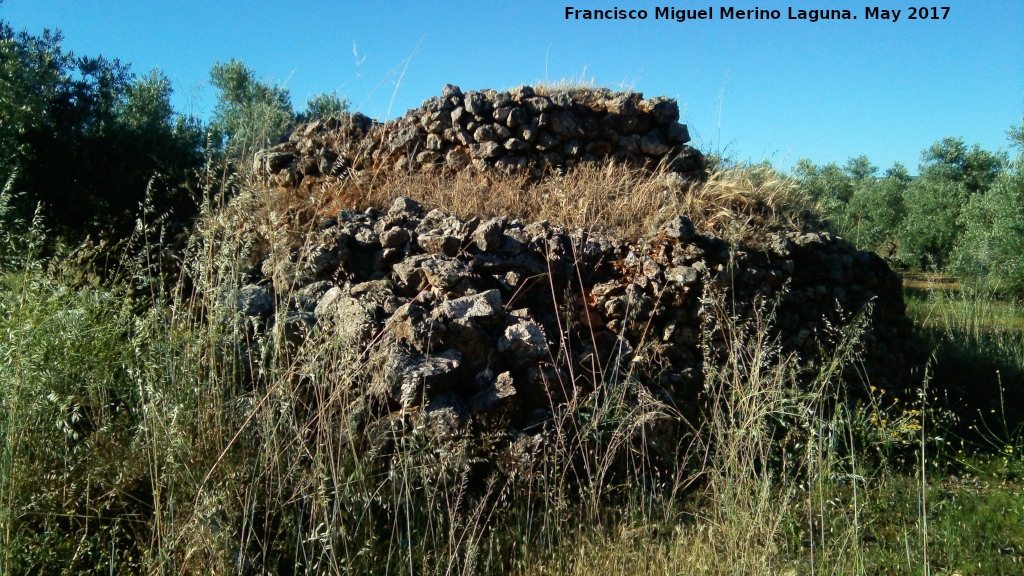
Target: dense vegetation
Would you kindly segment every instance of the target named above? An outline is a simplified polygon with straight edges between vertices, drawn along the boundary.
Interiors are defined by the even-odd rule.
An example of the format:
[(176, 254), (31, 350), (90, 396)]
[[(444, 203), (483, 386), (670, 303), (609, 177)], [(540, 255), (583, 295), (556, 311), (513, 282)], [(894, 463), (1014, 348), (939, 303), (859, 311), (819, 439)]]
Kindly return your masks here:
[(1009, 131), (1010, 142), (1018, 149), (1018, 156), (1011, 161), (1006, 154), (967, 146), (962, 139), (945, 138), (923, 151), (919, 176), (910, 179), (904, 166), (897, 164), (879, 177), (877, 168), (864, 156), (850, 159), (844, 168), (834, 164), (818, 166), (801, 159), (794, 176), (819, 204), (832, 229), (865, 249), (880, 253), (902, 268), (950, 273), (993, 291), (1019, 297), (1024, 296), (1024, 200), (1024, 177), (1020, 152), (1024, 146), (1024, 130), (1017, 128)]
[[(727, 329), (729, 361), (706, 369), (707, 392), (675, 466), (660, 469), (632, 440), (679, 415), (657, 398), (624, 399), (623, 389), (604, 390), (559, 408), (550, 445), (524, 448), (523, 458), (479, 482), (473, 454), (409, 436), (388, 451), (360, 450), (350, 437), (347, 397), (383, 360), (378, 349), (349, 350), (328, 333), (291, 351), (271, 339), (254, 340), (243, 315), (226, 303), (254, 235), (286, 237), (280, 214), (331, 209), (331, 198), (286, 196), (246, 185), (244, 174), (251, 152), (283, 137), (297, 121), (336, 114), (348, 106), (336, 93), (316, 96), (297, 114), (286, 89), (260, 79), (241, 62), (216, 63), (210, 75), (219, 102), (209, 122), (182, 116), (170, 108), (170, 83), (158, 70), (138, 77), (119, 62), (67, 55), (57, 34), (27, 35), (0, 21), (0, 378), (0, 574), (510, 573), (543, 574), (805, 574), (1018, 573), (1024, 544), (1024, 418), (1024, 317), (1014, 304), (1024, 293), (1024, 150), (1011, 157), (946, 138), (925, 151), (917, 178), (898, 165), (882, 175), (862, 156), (842, 167), (801, 162), (792, 180), (768, 168), (731, 167), (678, 198), (666, 199), (657, 177), (626, 171), (582, 170), (528, 191), (514, 180), (384, 179), (348, 193), (372, 199), (403, 194), (433, 205), (507, 213), (642, 234), (660, 205), (687, 212), (703, 228), (752, 234), (750, 206), (766, 206), (784, 225), (812, 212), (834, 230), (904, 268), (952, 274), (961, 287), (909, 286), (905, 294), (919, 334), (935, 355), (917, 396), (848, 406), (838, 400), (836, 370), (823, 370), (810, 388), (792, 387), (791, 372), (765, 328), (770, 312), (748, 323), (734, 319), (726, 303), (709, 300)], [(317, 411), (304, 412), (295, 376), (300, 368), (316, 383)], [(963, 389), (985, 392), (968, 408), (946, 400)], [(186, 240), (172, 247), (163, 232), (171, 221), (186, 229)], [(89, 235), (129, 239), (119, 248), (81, 240)], [(640, 362), (607, 385), (627, 387), (633, 370), (657, 370)], [(834, 368), (852, 360), (849, 346), (831, 350)], [(1013, 145), (1024, 145), (1024, 131), (1011, 130)]]
[[(231, 166), (250, 157), (254, 150), (276, 143), (287, 136), (296, 121), (328, 116), (346, 110), (348, 103), (334, 93), (313, 95), (303, 113), (294, 113), (288, 89), (257, 79), (253, 70), (238, 61), (214, 64), (209, 80), (218, 93), (214, 117), (207, 122), (175, 112), (171, 107), (172, 82), (157, 69), (139, 76), (117, 60), (76, 56), (61, 49), (61, 34), (48, 31), (37, 37), (14, 29), (0, 19), (0, 145), (0, 181), (17, 194), (21, 216), (30, 216), (38, 205), (43, 205), (51, 230), (72, 241), (102, 232), (122, 236), (133, 227), (141, 206), (155, 214), (173, 213), (174, 220), (184, 221), (196, 213), (202, 170), (213, 170), (217, 166)], [(202, 183), (210, 187), (209, 175)]]

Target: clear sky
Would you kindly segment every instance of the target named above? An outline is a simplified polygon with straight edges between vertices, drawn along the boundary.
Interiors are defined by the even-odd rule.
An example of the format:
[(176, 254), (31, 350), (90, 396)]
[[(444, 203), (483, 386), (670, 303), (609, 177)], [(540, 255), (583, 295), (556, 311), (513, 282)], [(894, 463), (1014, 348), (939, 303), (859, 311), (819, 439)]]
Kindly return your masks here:
[[(0, 19), (36, 35), (46, 28), (62, 30), (65, 49), (84, 55), (118, 58), (140, 73), (158, 66), (175, 82), (175, 108), (207, 118), (216, 94), (207, 81), (212, 64), (232, 58), (244, 61), (262, 77), (288, 87), (298, 110), (312, 93), (336, 91), (351, 100), (353, 108), (381, 120), (398, 116), (451, 83), (468, 90), (572, 79), (676, 98), (698, 149), (723, 152), (735, 160), (768, 161), (787, 169), (803, 156), (817, 163), (842, 162), (864, 153), (883, 170), (899, 160), (915, 174), (921, 150), (945, 136), (957, 136), (990, 150), (1007, 148), (1006, 131), (1024, 116), (1024, 0), (941, 1), (950, 8), (944, 20), (909, 20), (910, 4), (870, 4), (862, 0), (723, 3), (707, 0), (669, 4), (624, 0), (618, 3), (586, 0), (498, 2), (413, 1), (125, 0), (1, 0)], [(566, 8), (647, 10), (647, 19), (591, 21), (565, 18)], [(676, 9), (712, 9), (714, 19), (678, 21), (655, 18), (658, 6)], [(789, 20), (789, 11), (847, 9), (856, 20)], [(779, 10), (779, 19), (721, 19), (721, 8)], [(897, 21), (866, 18), (866, 7), (901, 11)]]

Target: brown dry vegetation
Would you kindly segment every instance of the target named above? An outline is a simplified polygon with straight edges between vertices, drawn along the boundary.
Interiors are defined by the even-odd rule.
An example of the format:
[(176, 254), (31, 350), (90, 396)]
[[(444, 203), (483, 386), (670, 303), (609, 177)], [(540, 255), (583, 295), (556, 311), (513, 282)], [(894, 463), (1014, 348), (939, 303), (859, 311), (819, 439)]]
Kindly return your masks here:
[(557, 225), (597, 230), (626, 239), (636, 239), (654, 234), (662, 225), (679, 215), (688, 216), (700, 231), (711, 232), (731, 240), (755, 242), (768, 230), (803, 228), (813, 211), (811, 202), (793, 180), (767, 167), (735, 167), (716, 171), (704, 182), (688, 182), (674, 175), (609, 163), (601, 165), (580, 165), (568, 174), (551, 176), (535, 182), (524, 176), (505, 176), (467, 171), (452, 175), (418, 173), (408, 174), (391, 173), (359, 174), (341, 181), (323, 183), (317, 191), (302, 193), (284, 192), (298, 203), (294, 206), (318, 207), (317, 213), (330, 213), (342, 209), (386, 208), (398, 196), (408, 196), (428, 208), (439, 208), (463, 218), (478, 217), (482, 219), (503, 216), (528, 221), (545, 220)]

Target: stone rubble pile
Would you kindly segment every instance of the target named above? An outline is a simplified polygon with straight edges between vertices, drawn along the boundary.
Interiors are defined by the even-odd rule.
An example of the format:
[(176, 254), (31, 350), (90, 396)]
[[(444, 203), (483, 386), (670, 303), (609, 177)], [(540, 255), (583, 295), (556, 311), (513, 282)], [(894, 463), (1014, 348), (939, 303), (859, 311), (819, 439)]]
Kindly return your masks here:
[(326, 177), (340, 177), (352, 170), (440, 170), (454, 172), (470, 167), (487, 172), (526, 173), (536, 178), (551, 170), (569, 168), (580, 162), (612, 161), (649, 168), (660, 167), (688, 178), (701, 178), (704, 170), (702, 154), (688, 145), (688, 128), (680, 123), (678, 102), (665, 97), (644, 98), (640, 92), (616, 92), (605, 89), (576, 89), (547, 92), (524, 86), (506, 91), (487, 90), (462, 92), (459, 87), (445, 85), (442, 96), (428, 98), (419, 109), (409, 110), (404, 117), (381, 124), (359, 113), (301, 125), (286, 142), (257, 154), (254, 165), (255, 173), (275, 185), (291, 187), (307, 186)]
[(654, 237), (631, 243), (587, 232), (501, 218), (464, 220), (438, 210), (424, 211), (419, 204), (403, 196), (387, 210), (343, 211), (321, 222), (296, 242), (288, 258), (255, 258), (247, 280), (230, 301), (255, 324), (293, 345), (325, 333), (336, 344), (386, 353), (383, 373), (356, 402), (367, 423), (386, 421), (389, 431), (415, 426), (441, 436), (465, 432), (529, 434), (543, 427), (556, 405), (610, 374), (626, 374), (634, 362), (659, 362), (662, 370), (636, 371), (652, 396), (681, 407), (702, 391), (704, 362), (724, 345), (709, 299), (717, 295), (735, 317), (753, 317), (757, 301), (774, 310), (773, 329), (784, 353), (796, 353), (808, 369), (822, 360), (820, 350), (860, 313), (868, 314), (859, 373), (875, 386), (896, 391), (908, 385), (913, 352), (907, 351), (911, 325), (905, 317), (900, 278), (877, 255), (857, 250), (843, 240), (826, 233), (775, 232), (762, 247), (732, 245), (712, 235), (699, 233), (688, 219), (678, 216)]

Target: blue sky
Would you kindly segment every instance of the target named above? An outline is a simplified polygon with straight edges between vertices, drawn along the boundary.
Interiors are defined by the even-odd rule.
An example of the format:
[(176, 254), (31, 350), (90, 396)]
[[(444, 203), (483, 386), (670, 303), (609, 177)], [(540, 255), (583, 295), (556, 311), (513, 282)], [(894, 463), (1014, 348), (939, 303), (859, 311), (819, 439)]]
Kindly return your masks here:
[[(698, 149), (723, 152), (734, 160), (767, 160), (787, 169), (803, 156), (817, 163), (839, 162), (863, 153), (883, 170), (899, 160), (915, 174), (921, 150), (945, 136), (957, 136), (990, 150), (1008, 147), (1004, 132), (1024, 116), (1024, 0), (942, 1), (951, 8), (945, 20), (908, 20), (909, 5), (822, 1), (762, 2), (745, 5), (707, 1), (664, 4), (637, 2), (503, 2), (395, 1), (391, 2), (299, 1), (2, 0), (0, 19), (36, 35), (46, 28), (62, 30), (65, 48), (80, 54), (122, 59), (137, 73), (160, 67), (175, 83), (177, 110), (207, 118), (216, 96), (207, 82), (210, 68), (217, 61), (241, 59), (262, 77), (289, 87), (297, 109), (314, 93), (334, 90), (351, 100), (354, 108), (379, 119), (398, 116), (451, 83), (466, 89), (506, 88), (538, 81), (572, 79), (676, 98)], [(647, 9), (647, 20), (565, 20), (565, 7)], [(712, 8), (715, 19), (680, 22), (653, 19), (658, 6), (686, 9)], [(814, 22), (788, 19), (788, 10), (847, 9), (858, 19)], [(779, 9), (779, 20), (721, 20), (721, 7)], [(902, 11), (897, 22), (864, 19), (866, 6)]]

